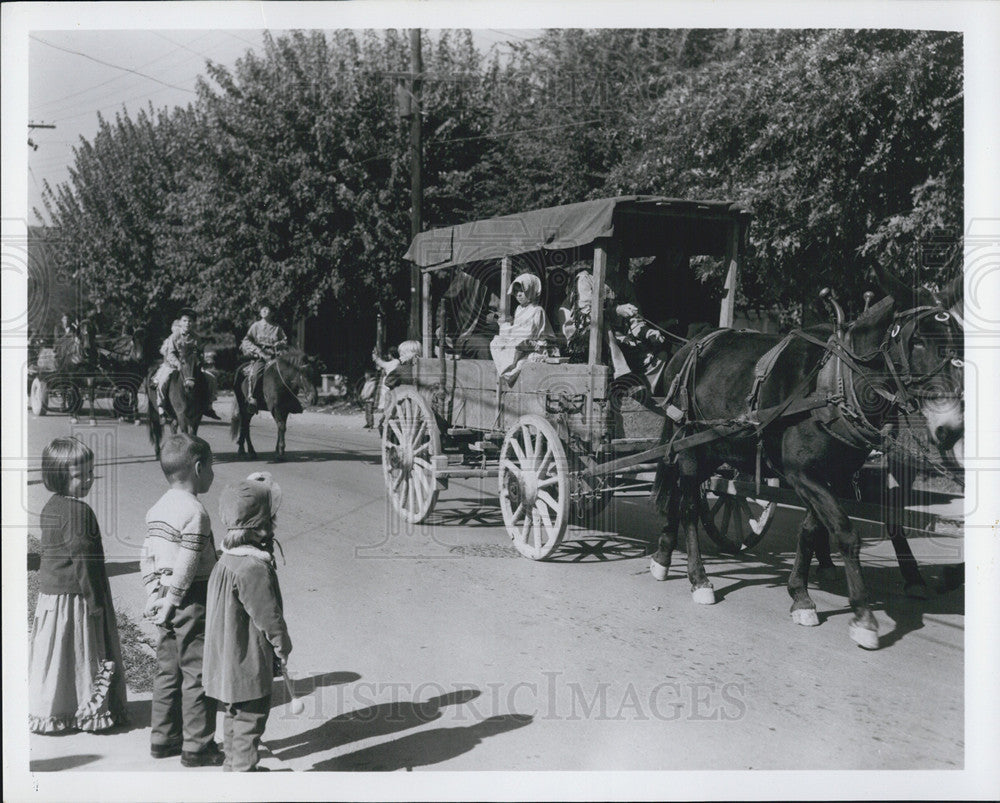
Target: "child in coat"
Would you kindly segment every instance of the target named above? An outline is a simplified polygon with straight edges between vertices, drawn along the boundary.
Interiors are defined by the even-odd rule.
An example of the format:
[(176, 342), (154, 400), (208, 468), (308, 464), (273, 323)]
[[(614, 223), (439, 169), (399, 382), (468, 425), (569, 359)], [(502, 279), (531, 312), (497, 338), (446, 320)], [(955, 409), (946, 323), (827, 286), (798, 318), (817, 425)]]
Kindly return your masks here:
[(34, 733), (52, 733), (68, 730), (101, 731), (127, 722), (125, 680), (117, 624), (105, 564), (100, 529), (92, 509), (83, 500), (94, 482), (94, 453), (76, 438), (60, 437), (52, 441), (42, 452), (42, 473), (44, 484), (53, 494), (41, 513), (41, 561), (39, 571), (40, 586), (30, 645), (29, 726)]
[(220, 498), (220, 514), (227, 529), (221, 557), (210, 577), (204, 671), (206, 692), (221, 703), (224, 711), (224, 771), (245, 772), (258, 771), (260, 741), (267, 723), (276, 659), (284, 665), (292, 648), (283, 615), (282, 602), (273, 556), (274, 521), (281, 490), (266, 474), (258, 473), (244, 481), (225, 487)]

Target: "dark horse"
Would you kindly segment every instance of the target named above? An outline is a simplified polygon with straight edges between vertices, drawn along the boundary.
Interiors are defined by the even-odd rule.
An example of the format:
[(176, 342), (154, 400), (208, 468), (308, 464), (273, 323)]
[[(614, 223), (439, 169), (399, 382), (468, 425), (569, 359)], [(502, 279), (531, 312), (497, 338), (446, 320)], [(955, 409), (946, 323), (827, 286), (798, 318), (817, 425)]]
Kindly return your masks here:
[[(192, 436), (197, 435), (203, 413), (207, 405), (209, 390), (205, 377), (201, 369), (199, 356), (196, 350), (190, 349), (183, 354), (181, 362), (181, 371), (173, 373), (167, 381), (166, 393), (167, 411), (169, 424), (173, 433), (181, 432)], [(163, 423), (157, 410), (156, 399), (157, 392), (152, 380), (155, 368), (150, 370), (146, 382), (146, 391), (148, 399), (148, 425), (150, 441), (154, 444), (157, 458), (159, 459), (163, 432)]]
[[(902, 405), (918, 409), (925, 419), (931, 444), (946, 451), (963, 436), (962, 370), (962, 336), (953, 318), (942, 307), (922, 307), (894, 315), (895, 300), (888, 296), (861, 315), (848, 329), (839, 346), (825, 345), (827, 329), (804, 330), (803, 336), (791, 336), (764, 379), (755, 383), (757, 362), (783, 339), (779, 336), (726, 330), (715, 336), (700, 337), (680, 350), (667, 367), (665, 381), (671, 383), (681, 372), (689, 354), (697, 348), (696, 370), (687, 372), (691, 424), (682, 427), (667, 417), (661, 442), (714, 428), (727, 434), (677, 452), (675, 461), (660, 463), (655, 491), (658, 506), (668, 517), (649, 569), (656, 578), (665, 580), (681, 523), (686, 533), (688, 574), (695, 602), (710, 603), (716, 601), (701, 558), (696, 526), (701, 485), (724, 463), (752, 476), (759, 465), (782, 476), (798, 495), (806, 510), (788, 583), (793, 621), (803, 625), (818, 625), (817, 609), (807, 590), (808, 573), (817, 540), (834, 537), (843, 558), (853, 616), (848, 629), (852, 639), (865, 648), (878, 647), (878, 624), (870, 609), (860, 567), (860, 540), (835, 495), (864, 463), (882, 427)], [(757, 395), (756, 412), (748, 415), (748, 398)], [(829, 398), (842, 400), (842, 405), (824, 403)], [(742, 429), (726, 426), (742, 420)], [(807, 410), (810, 400), (819, 405)]]
[[(261, 409), (270, 411), (277, 426), (275, 460), (283, 460), (285, 453), (285, 434), (288, 415), (304, 411), (297, 394), (306, 395), (309, 405), (317, 402), (317, 392), (313, 368), (305, 354), (297, 349), (288, 349), (267, 363), (261, 375)], [(238, 440), (238, 455), (249, 453), (250, 458), (257, 458), (250, 436), (250, 421), (253, 415), (248, 408), (247, 399), (252, 390), (247, 387), (246, 370), (240, 370), (234, 383), (235, 403), (230, 424), (231, 437)]]

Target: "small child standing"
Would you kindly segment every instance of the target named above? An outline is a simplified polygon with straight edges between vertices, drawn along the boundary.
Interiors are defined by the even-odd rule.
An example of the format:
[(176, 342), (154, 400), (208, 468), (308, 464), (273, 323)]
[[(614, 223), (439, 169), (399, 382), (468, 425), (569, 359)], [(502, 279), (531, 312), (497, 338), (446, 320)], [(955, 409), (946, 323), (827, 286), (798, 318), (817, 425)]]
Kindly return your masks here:
[(365, 429), (374, 429), (374, 414), (376, 402), (376, 397), (379, 385), (375, 371), (370, 370), (365, 372), (364, 382), (360, 395), (360, 399), (363, 403), (365, 416)]
[(126, 690), (117, 624), (105, 564), (100, 529), (93, 510), (83, 500), (94, 482), (94, 453), (76, 438), (61, 437), (52, 441), (42, 452), (42, 472), (44, 484), (53, 494), (41, 513), (41, 560), (39, 572), (40, 585), (30, 647), (29, 722), (32, 733), (52, 733), (68, 730), (100, 731), (127, 723)]
[(205, 636), (205, 612), (209, 577), (216, 562), (216, 553), (208, 514), (197, 495), (207, 493), (214, 479), (211, 448), (205, 440), (180, 433), (165, 440), (159, 461), (170, 487), (148, 512), (146, 517), (147, 531), (141, 563), (143, 581), (149, 594), (145, 612), (159, 627), (156, 657), (158, 668), (154, 678), (151, 711), (151, 754), (155, 759), (180, 755), (184, 767), (220, 766), (224, 758), (214, 738), (216, 711), (215, 701), (207, 697), (201, 681)]
[(248, 772), (258, 771), (259, 747), (269, 714), (271, 693), (276, 660), (285, 663), (292, 648), (282, 610), (282, 600), (273, 557), (274, 520), (281, 489), (264, 474), (255, 474), (246, 480), (226, 487), (220, 497), (220, 514), (227, 530), (223, 543), (223, 555), (213, 570), (209, 583), (206, 644), (204, 667), (206, 692), (223, 704), (225, 714), (223, 727), (225, 760), (223, 771)]

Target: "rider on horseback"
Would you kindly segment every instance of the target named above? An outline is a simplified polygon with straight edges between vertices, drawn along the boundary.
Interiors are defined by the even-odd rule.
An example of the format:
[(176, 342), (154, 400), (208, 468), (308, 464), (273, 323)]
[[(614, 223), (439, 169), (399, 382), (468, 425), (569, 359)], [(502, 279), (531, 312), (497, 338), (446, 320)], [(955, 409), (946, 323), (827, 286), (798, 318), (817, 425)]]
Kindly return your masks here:
[[(160, 416), (165, 417), (166, 392), (170, 377), (181, 370), (185, 353), (193, 349), (199, 354), (199, 367), (203, 362), (201, 355), (202, 346), (194, 328), (197, 321), (197, 313), (189, 308), (183, 308), (179, 318), (173, 322), (171, 335), (167, 337), (160, 349), (163, 361), (153, 378), (157, 388), (157, 408)], [(203, 412), (204, 416), (218, 420), (219, 418), (212, 407), (212, 399), (209, 393), (206, 403), (206, 408)]]
[(259, 403), (259, 392), (257, 386), (266, 364), (288, 345), (286, 336), (282, 328), (272, 321), (272, 309), (269, 303), (265, 301), (260, 305), (260, 319), (252, 323), (240, 347), (242, 352), (253, 360), (245, 368), (248, 379), (247, 404), (251, 415), (257, 411)]

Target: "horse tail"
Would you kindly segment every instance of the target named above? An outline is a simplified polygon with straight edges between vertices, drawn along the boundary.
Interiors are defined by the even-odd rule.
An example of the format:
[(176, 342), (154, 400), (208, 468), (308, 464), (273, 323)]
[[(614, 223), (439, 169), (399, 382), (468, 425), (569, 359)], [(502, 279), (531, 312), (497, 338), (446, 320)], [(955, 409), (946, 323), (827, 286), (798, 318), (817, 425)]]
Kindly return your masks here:
[(240, 431), (242, 414), (241, 409), (242, 394), (240, 386), (241, 382), (238, 373), (234, 383), (234, 396), (229, 427), (231, 440), (237, 440)]
[(146, 386), (147, 404), (147, 426), (149, 439), (152, 445), (159, 451), (159, 449), (163, 434), (163, 429), (162, 422), (156, 410), (156, 402), (155, 391), (150, 380), (147, 378)]

